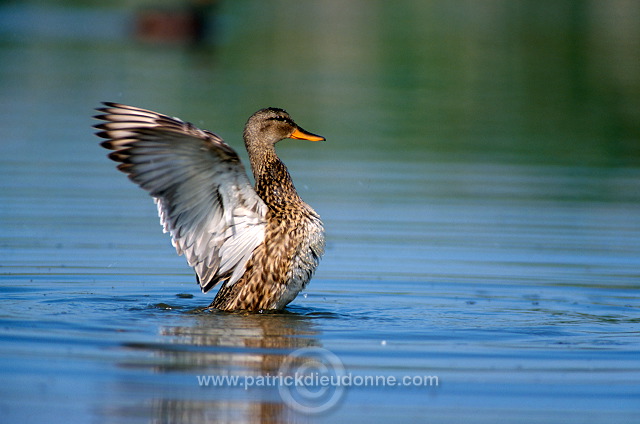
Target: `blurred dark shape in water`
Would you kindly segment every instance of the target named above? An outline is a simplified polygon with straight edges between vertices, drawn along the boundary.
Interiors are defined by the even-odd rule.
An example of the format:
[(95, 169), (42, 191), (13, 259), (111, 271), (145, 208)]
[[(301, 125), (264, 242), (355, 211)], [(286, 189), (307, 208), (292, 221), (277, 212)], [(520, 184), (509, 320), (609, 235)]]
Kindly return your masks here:
[(204, 44), (215, 28), (214, 22), (215, 10), (218, 0), (192, 0), (181, 6), (173, 7), (149, 7), (140, 9), (136, 14), (134, 28), (135, 37), (142, 41), (162, 44), (166, 43), (173, 44), (182, 44), (199, 45)]

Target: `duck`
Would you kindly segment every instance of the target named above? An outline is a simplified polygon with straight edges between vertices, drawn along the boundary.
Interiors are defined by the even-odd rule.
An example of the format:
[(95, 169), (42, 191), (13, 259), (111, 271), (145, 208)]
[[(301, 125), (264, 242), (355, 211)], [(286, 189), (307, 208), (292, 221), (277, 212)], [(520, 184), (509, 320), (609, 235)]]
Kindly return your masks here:
[(276, 154), (275, 144), (284, 139), (324, 141), (324, 137), (311, 133), (298, 126), (284, 109), (269, 107), (256, 111), (246, 122), (243, 137), (255, 183), (252, 185), (237, 152), (218, 135), (177, 118), (140, 108), (112, 102), (103, 102), (95, 118), (103, 122), (94, 125), (103, 148), (113, 151), (107, 157), (118, 163), (117, 168), (154, 198), (164, 233), (168, 233), (178, 255), (183, 255), (194, 270), (197, 282), (204, 294), (219, 284), (217, 295), (207, 309), (227, 311), (257, 311), (282, 310), (306, 287), (313, 275), (325, 250), (325, 231), (320, 217), (298, 194), (286, 166)]

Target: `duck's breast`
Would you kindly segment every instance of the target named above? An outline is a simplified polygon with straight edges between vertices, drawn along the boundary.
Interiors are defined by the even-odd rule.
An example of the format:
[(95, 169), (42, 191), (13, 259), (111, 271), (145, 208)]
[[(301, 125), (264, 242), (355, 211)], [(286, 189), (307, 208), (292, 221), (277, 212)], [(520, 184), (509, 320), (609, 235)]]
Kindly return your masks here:
[(286, 288), (278, 303), (278, 308), (282, 308), (292, 301), (300, 291), (304, 289), (310, 280), (314, 273), (324, 252), (325, 244), (324, 227), (318, 215), (311, 209), (309, 214), (302, 220), (296, 232), (299, 236), (298, 246), (292, 259), (290, 268), (288, 272)]

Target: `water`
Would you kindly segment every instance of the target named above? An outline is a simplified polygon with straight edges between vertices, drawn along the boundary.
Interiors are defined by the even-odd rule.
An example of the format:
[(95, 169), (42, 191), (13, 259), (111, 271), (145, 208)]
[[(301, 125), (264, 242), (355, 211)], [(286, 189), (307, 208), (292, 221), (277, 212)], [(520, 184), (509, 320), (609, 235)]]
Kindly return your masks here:
[[(0, 7), (0, 126), (3, 135), (0, 162), (0, 373), (0, 410), (4, 422), (443, 422), (636, 422), (640, 416), (640, 308), (640, 156), (637, 6), (631, 2), (553, 2), (553, 6), (499, 1), (490, 4), (435, 2), (316, 2), (310, 5), (281, 0), (267, 5), (257, 2), (224, 2), (218, 7), (215, 34), (202, 46), (145, 43), (130, 39), (133, 12), (124, 6), (105, 9), (27, 3)], [(327, 137), (327, 143), (282, 142), (278, 147), (303, 198), (321, 214), (327, 228), (327, 253), (308, 289), (283, 313), (237, 314), (201, 312), (213, 296), (200, 294), (191, 271), (162, 234), (151, 199), (112, 167), (90, 129), (92, 109), (102, 100), (120, 101), (176, 115), (215, 131), (241, 150), (240, 131), (249, 113), (268, 105), (285, 107), (304, 128)], [(257, 383), (259, 378), (324, 367), (352, 378), (349, 388), (288, 387)], [(198, 384), (206, 376), (242, 377), (247, 386)], [(378, 385), (353, 384), (368, 376), (379, 378)], [(321, 362), (296, 363), (295, 357), (321, 357)]]

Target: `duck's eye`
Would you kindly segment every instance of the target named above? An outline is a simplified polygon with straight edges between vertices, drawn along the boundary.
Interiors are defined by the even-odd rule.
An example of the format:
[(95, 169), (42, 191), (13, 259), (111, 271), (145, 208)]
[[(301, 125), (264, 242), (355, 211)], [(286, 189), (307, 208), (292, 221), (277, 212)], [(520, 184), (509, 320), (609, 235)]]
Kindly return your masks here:
[(293, 122), (289, 118), (281, 116), (274, 116), (276, 117), (272, 117), (268, 118), (268, 120), (272, 120), (284, 122), (289, 124), (293, 124)]

